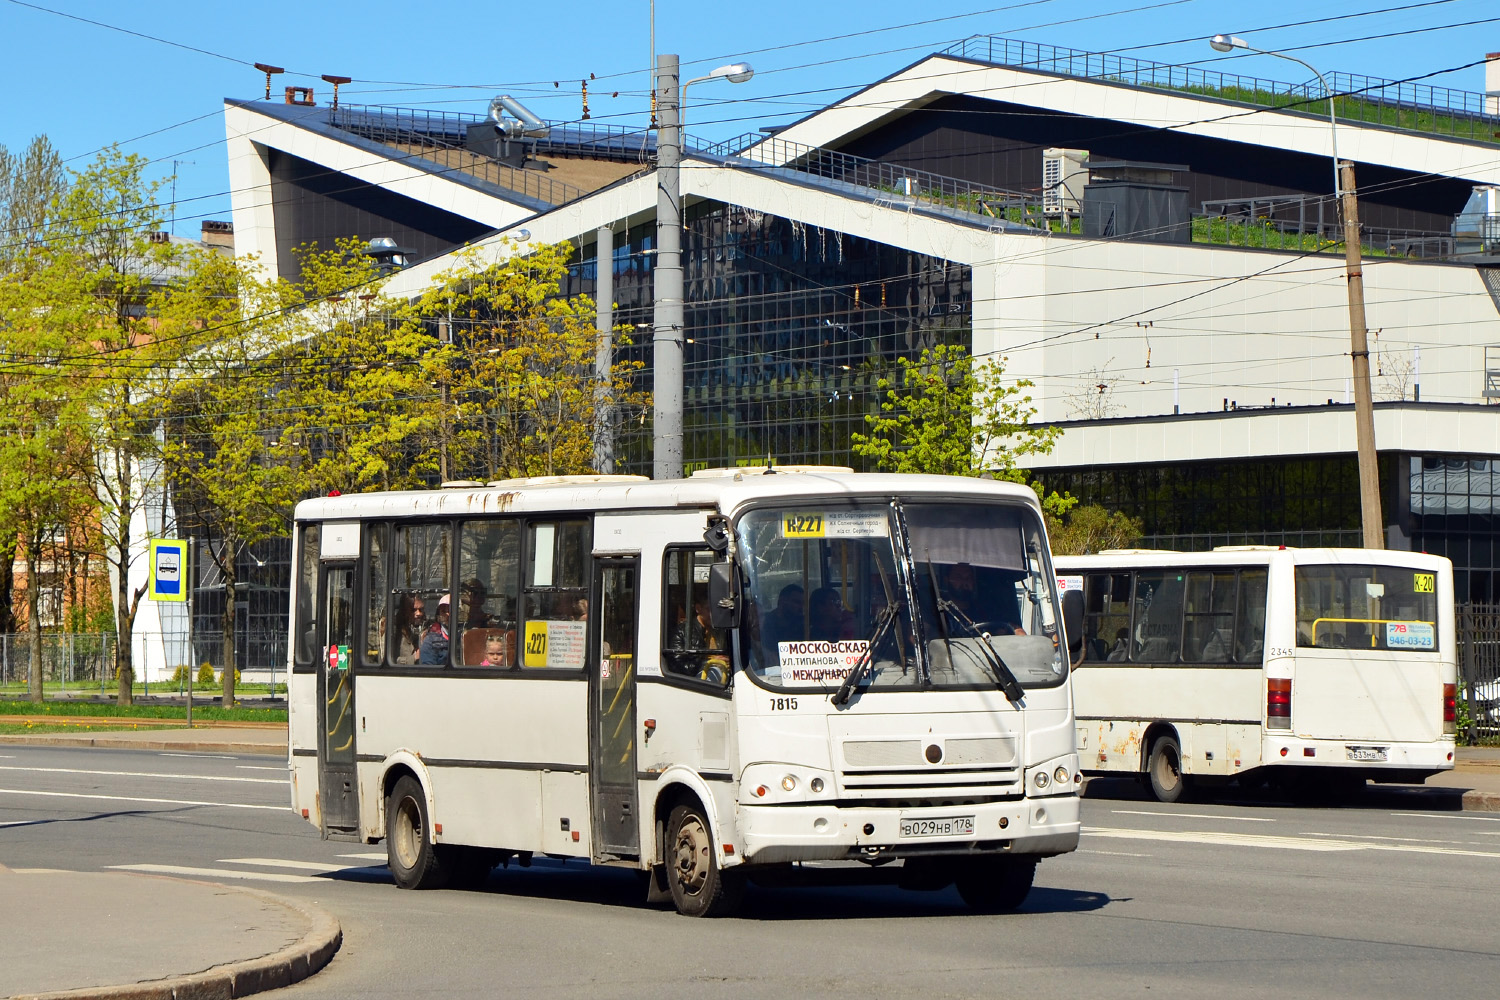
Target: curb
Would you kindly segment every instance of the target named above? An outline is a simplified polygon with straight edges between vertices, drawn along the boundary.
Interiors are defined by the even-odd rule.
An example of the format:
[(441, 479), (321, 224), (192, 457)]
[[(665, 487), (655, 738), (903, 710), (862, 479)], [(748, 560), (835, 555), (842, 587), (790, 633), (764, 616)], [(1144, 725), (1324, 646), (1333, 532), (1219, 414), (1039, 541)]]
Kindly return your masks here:
[(1500, 812), (1500, 793), (1474, 790), (1466, 790), (1462, 796), (1462, 811), (1495, 812)]
[(9, 1000), (174, 1000), (229, 1000), (292, 985), (310, 977), (328, 964), (343, 942), (341, 927), (332, 915), (320, 909), (251, 889), (238, 890), (276, 903), (306, 916), (313, 926), (301, 940), (269, 955), (221, 965), (200, 973), (127, 985), (19, 995)]
[[(208, 739), (191, 741), (152, 739), (126, 739), (106, 734), (72, 736), (39, 734), (35, 735), (0, 735), (0, 745), (9, 744), (62, 747), (87, 747), (113, 749), (137, 749), (167, 751), (189, 751), (265, 755), (285, 757), (288, 753), (286, 744), (240, 743)], [(182, 730), (166, 730), (173, 733)]]

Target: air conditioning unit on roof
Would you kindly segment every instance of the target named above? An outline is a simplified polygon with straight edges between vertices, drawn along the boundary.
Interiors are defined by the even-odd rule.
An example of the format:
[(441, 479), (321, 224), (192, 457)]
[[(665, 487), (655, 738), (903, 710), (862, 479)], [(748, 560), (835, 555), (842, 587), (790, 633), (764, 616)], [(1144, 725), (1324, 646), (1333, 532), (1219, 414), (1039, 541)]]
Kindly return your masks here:
[(1087, 185), (1089, 179), (1088, 164), (1089, 151), (1063, 148), (1048, 148), (1043, 151), (1043, 211), (1046, 216), (1076, 215), (1080, 212), (1083, 187)]

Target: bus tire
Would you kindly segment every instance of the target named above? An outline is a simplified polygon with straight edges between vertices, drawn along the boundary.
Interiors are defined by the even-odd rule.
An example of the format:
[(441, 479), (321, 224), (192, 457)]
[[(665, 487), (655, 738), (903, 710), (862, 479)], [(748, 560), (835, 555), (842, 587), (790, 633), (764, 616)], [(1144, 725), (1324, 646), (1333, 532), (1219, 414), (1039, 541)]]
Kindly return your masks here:
[(1032, 888), (1037, 864), (1037, 858), (1020, 856), (978, 859), (967, 864), (959, 871), (955, 882), (960, 896), (971, 909), (983, 913), (1011, 913), (1021, 906)]
[(404, 889), (426, 889), (441, 888), (448, 883), (450, 873), (442, 855), (429, 840), (430, 821), (425, 794), (418, 780), (409, 774), (396, 781), (387, 800), (386, 816), (388, 865), (397, 885)]
[(1153, 742), (1147, 764), (1147, 777), (1152, 793), (1157, 800), (1164, 803), (1175, 803), (1184, 799), (1187, 791), (1188, 779), (1183, 770), (1180, 746), (1175, 736), (1163, 735)]
[(668, 818), (666, 849), (668, 882), (673, 903), (678, 912), (686, 916), (709, 917), (733, 914), (742, 901), (744, 888), (743, 872), (719, 868), (710, 825), (700, 806), (684, 804), (674, 808)]

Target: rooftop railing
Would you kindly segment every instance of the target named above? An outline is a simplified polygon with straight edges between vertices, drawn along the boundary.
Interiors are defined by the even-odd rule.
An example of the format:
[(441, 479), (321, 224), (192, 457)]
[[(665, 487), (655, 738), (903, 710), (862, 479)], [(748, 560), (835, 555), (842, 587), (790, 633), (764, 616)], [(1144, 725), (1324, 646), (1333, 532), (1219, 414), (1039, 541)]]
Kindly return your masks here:
[(329, 122), (333, 127), (400, 149), (416, 161), (429, 161), (440, 170), (461, 174), (521, 196), (538, 209), (554, 207), (576, 199), (588, 193), (582, 189), (551, 178), (541, 171), (518, 169), (466, 148), (468, 127), (486, 120), (480, 115), (380, 106), (342, 105), (330, 110)]
[[(1192, 66), (1163, 63), (1107, 53), (1086, 51), (996, 36), (974, 36), (955, 44), (941, 53), (967, 59), (1064, 76), (1190, 93), (1217, 99), (1322, 115), (1326, 110), (1327, 95), (1317, 81), (1295, 84)], [(1500, 143), (1500, 116), (1488, 110), (1484, 93), (1337, 72), (1326, 74), (1334, 91), (1337, 119), (1490, 143)]]
[[(755, 133), (750, 133), (702, 148), (699, 153), (747, 168), (800, 172), (812, 181), (888, 207), (922, 208), (994, 227), (1006, 223), (1039, 231), (1078, 235), (1085, 233), (1078, 209), (1065, 216), (1045, 213), (1041, 193), (995, 187)], [(1342, 253), (1342, 228), (1331, 199), (1311, 194), (1205, 201), (1190, 219), (1190, 239), (1192, 243), (1285, 251)], [(1451, 233), (1364, 227), (1361, 234), (1365, 255), (1379, 257), (1444, 258), (1459, 252)], [(1147, 239), (1165, 234), (1137, 233), (1118, 237), (1124, 239)]]

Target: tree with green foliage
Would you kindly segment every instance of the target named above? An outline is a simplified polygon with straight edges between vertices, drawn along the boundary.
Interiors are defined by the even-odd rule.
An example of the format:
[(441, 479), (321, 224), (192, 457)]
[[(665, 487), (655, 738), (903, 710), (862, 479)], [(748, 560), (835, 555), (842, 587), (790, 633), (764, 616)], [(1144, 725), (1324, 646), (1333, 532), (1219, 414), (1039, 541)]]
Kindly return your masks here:
[(75, 273), (45, 269), (34, 248), (11, 262), (11, 268), (0, 277), (0, 348), (5, 355), (0, 367), (0, 533), (20, 543), (26, 570), (27, 631), (30, 660), (30, 699), (42, 701), (42, 562), (57, 563), (64, 531), (91, 501), (86, 485), (88, 413), (86, 399), (75, 391), (75, 375), (65, 364), (71, 347), (70, 334), (79, 310)]
[(152, 295), (151, 309), (160, 338), (178, 343), (182, 356), (159, 367), (173, 370), (165, 381), (175, 391), (161, 396), (163, 426), (160, 455), (178, 517), (205, 530), (204, 548), (222, 578), (225, 591), (220, 615), (223, 705), (232, 706), (235, 700), (236, 614), (239, 592), (238, 557), (247, 547), (284, 534), (302, 487), (300, 454), (282, 446), (282, 436), (274, 416), (275, 395), (288, 389), (281, 368), (288, 327), (284, 306), (285, 288), (277, 282), (263, 282), (253, 261), (232, 259), (202, 248), (184, 255), (178, 277)]
[(435, 437), (441, 416), (439, 396), (424, 374), (422, 355), (438, 346), (436, 334), (404, 320), (405, 307), (382, 297), (383, 275), (360, 239), (350, 238), (327, 250), (309, 246), (297, 249), (302, 279), (283, 293), (296, 327), (285, 339), (278, 356), (289, 381), (283, 412), (282, 446), (305, 457), (305, 486), (309, 493), (352, 492), (422, 487), (437, 473)]
[[(0, 281), (30, 274), (35, 264), (33, 251), (45, 241), (51, 212), (55, 201), (67, 187), (67, 175), (60, 156), (45, 136), (36, 136), (21, 155), (13, 154), (0, 143), (0, 228)], [(0, 534), (0, 633), (16, 632), (17, 620), (13, 607), (14, 569), (19, 533), (7, 531)]]
[(96, 501), (105, 559), (115, 579), (116, 657), (119, 702), (129, 705), (133, 694), (133, 625), (146, 587), (130, 587), (130, 572), (136, 560), (144, 557), (144, 546), (132, 543), (132, 525), (160, 495), (153, 459), (156, 448), (154, 411), (162, 391), (158, 361), (176, 356), (177, 342), (157, 336), (147, 306), (153, 289), (168, 279), (181, 254), (175, 244), (157, 237), (165, 215), (158, 195), (166, 181), (146, 179), (147, 160), (111, 147), (75, 176), (58, 201), (43, 254), (46, 273), (70, 275), (80, 291), (63, 358), (87, 403), (92, 459), (85, 472)]
[[(437, 277), (406, 313), (405, 328), (439, 331), (438, 344), (421, 356), (424, 378), (440, 397), (438, 465), (443, 478), (462, 476), (485, 480), (510, 477), (579, 474), (593, 471), (593, 440), (598, 406), (608, 405), (618, 419), (649, 407), (649, 396), (634, 383), (640, 362), (616, 361), (602, 380), (596, 369), (600, 341), (594, 301), (587, 296), (563, 297), (560, 292), (572, 247), (564, 244), (529, 247), (525, 256), (511, 256), (499, 264), (482, 265), (472, 256), (463, 257), (455, 267)], [(615, 344), (628, 344), (628, 328), (615, 331)]]
[(924, 350), (918, 359), (898, 358), (896, 372), (876, 383), (885, 394), (880, 413), (865, 415), (871, 433), (851, 435), (853, 451), (883, 471), (971, 476), (987, 472), (997, 478), (1025, 481), (1017, 460), (1028, 454), (1047, 454), (1060, 434), (1060, 428), (1031, 426), (1036, 409), (1026, 391), (1035, 385), (1029, 380), (1004, 381), (1005, 357), (976, 362), (961, 345), (939, 345)]
[[(914, 360), (899, 358), (895, 376), (880, 379), (878, 385), (886, 394), (880, 413), (865, 415), (871, 433), (851, 435), (853, 451), (883, 471), (969, 476), (983, 475), (1025, 484), (1029, 477), (1019, 463), (1028, 454), (1048, 454), (1062, 431), (1055, 426), (1035, 427), (1030, 423), (1037, 411), (1027, 390), (1035, 386), (1030, 380), (1004, 381), (1005, 358), (976, 362), (962, 346), (938, 345)], [(1132, 544), (1142, 533), (1141, 521), (1096, 505), (1082, 505), (1069, 494), (1048, 493), (1038, 482), (1030, 484), (1039, 495), (1053, 551), (1073, 554)]]

